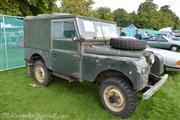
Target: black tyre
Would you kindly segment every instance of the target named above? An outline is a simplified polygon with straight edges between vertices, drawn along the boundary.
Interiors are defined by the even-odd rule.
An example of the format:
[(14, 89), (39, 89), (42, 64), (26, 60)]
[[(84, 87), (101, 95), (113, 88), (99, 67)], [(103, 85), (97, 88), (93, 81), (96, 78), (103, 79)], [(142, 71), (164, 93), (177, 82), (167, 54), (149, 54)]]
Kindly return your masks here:
[(50, 84), (52, 80), (52, 76), (51, 72), (47, 69), (44, 63), (40, 60), (39, 60), (35, 62), (34, 67), (34, 76), (38, 84), (45, 86), (49, 85)]
[(121, 117), (125, 118), (127, 117), (135, 110), (136, 106), (136, 95), (131, 86), (131, 85), (122, 78), (116, 77), (110, 77), (106, 79), (101, 83), (99, 93), (100, 101), (102, 105), (103, 106), (109, 111), (114, 114)]
[(178, 46), (172, 45), (174, 46), (171, 46), (170, 50), (173, 51), (177, 52), (176, 51), (178, 50)]
[(118, 38), (111, 38), (110, 41), (110, 46), (113, 48), (117, 49), (130, 50), (137, 50), (137, 51), (146, 49), (146, 42), (145, 41), (137, 40), (130, 39)]

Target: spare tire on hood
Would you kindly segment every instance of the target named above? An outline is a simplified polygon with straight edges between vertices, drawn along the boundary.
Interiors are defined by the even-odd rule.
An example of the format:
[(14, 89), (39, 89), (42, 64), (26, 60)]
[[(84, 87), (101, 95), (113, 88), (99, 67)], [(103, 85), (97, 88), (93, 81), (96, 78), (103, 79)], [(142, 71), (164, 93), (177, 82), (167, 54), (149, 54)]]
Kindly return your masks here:
[(132, 39), (118, 38), (111, 38), (110, 41), (110, 46), (113, 48), (117, 49), (130, 50), (134, 50), (138, 51), (146, 49), (146, 42), (144, 41), (139, 40), (137, 39), (138, 40)]

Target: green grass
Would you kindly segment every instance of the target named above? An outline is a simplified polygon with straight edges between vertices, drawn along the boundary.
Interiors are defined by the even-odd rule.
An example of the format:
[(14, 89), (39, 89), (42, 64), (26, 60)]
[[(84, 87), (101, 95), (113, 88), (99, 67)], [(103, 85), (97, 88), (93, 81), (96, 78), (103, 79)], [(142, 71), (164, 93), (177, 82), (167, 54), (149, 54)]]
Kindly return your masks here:
[[(34, 115), (34, 119), (36, 120), (44, 115), (46, 115), (46, 118), (51, 120), (53, 120), (47, 117), (60, 117), (55, 120), (64, 119), (93, 120), (119, 120), (120, 118), (113, 115), (100, 106), (98, 99), (98, 86), (91, 83), (84, 83), (74, 82), (70, 83), (67, 81), (60, 78), (54, 78), (54, 82), (48, 87), (33, 87), (29, 84), (34, 82), (34, 78), (28, 77), (26, 75), (26, 68), (21, 68), (23, 69), (18, 69), (4, 72), (0, 72), (0, 116), (0, 120), (7, 119), (9, 115), (9, 117), (20, 117), (12, 120), (23, 120), (20, 115)], [(171, 72), (168, 80), (162, 88), (150, 99), (146, 101), (140, 100), (139, 99), (137, 108), (129, 119), (130, 120), (180, 120), (180, 72), (178, 73)]]

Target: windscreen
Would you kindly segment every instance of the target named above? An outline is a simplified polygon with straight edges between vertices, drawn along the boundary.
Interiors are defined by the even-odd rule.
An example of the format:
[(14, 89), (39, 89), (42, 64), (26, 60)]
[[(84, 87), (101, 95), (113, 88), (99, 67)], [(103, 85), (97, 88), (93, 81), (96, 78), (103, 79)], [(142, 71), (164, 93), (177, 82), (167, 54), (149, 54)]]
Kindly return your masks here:
[(78, 21), (79, 31), (81, 36), (86, 39), (103, 39), (116, 38), (120, 37), (118, 35), (118, 33), (117, 29), (116, 24), (104, 22), (99, 21), (95, 21), (91, 20), (78, 18), (77, 21)]

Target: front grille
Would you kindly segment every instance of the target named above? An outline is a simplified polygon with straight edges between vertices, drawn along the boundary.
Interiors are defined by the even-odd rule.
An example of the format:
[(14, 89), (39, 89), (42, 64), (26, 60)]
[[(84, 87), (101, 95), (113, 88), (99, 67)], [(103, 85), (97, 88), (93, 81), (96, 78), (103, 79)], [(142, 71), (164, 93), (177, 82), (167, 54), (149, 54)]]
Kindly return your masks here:
[(160, 75), (164, 73), (164, 60), (162, 56), (158, 54), (155, 54), (155, 62), (152, 66), (151, 69), (151, 73), (152, 73), (156, 75)]

